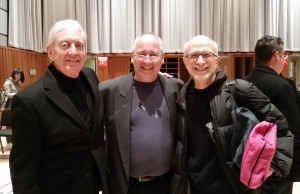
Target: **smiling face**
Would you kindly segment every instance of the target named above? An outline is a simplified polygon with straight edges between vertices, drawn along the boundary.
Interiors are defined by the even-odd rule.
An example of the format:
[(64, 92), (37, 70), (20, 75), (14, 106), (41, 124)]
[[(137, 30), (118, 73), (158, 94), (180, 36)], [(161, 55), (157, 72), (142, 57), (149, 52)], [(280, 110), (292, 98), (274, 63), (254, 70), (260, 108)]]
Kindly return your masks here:
[(146, 34), (138, 38), (138, 39), (135, 45), (135, 48), (132, 54), (131, 58), (131, 62), (132, 62), (134, 67), (135, 73), (134, 79), (141, 82), (152, 82), (156, 80), (158, 76), (158, 72), (160, 71), (161, 66), (164, 62), (164, 58), (159, 40), (154, 36), (150, 34)]
[(193, 78), (195, 82), (195, 87), (199, 89), (203, 89), (207, 87), (212, 84), (215, 79), (216, 75), (216, 71), (218, 66), (219, 61), (218, 52), (217, 46), (212, 40), (205, 36), (196, 36), (189, 41), (185, 46), (184, 53), (185, 56), (183, 60), (186, 67), (189, 73)]
[(51, 61), (60, 72), (68, 77), (73, 78), (78, 78), (79, 74), (83, 67), (85, 61), (86, 55), (84, 39), (79, 31), (75, 29), (69, 28), (71, 29), (64, 29), (60, 31), (56, 34), (56, 38), (54, 42), (48, 45), (47, 50), (48, 56)]

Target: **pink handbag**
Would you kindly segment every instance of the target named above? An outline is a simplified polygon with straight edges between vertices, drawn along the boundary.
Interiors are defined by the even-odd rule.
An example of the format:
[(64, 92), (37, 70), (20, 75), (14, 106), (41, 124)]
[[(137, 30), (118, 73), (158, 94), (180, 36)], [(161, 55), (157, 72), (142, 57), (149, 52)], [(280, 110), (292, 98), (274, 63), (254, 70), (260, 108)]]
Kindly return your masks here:
[(261, 186), (264, 181), (266, 180), (270, 169), (270, 165), (275, 153), (276, 147), (277, 129), (277, 125), (266, 121), (262, 121), (256, 125), (252, 130), (247, 141), (243, 154), (241, 167), (240, 172), (240, 181), (248, 187), (252, 189), (255, 189)]

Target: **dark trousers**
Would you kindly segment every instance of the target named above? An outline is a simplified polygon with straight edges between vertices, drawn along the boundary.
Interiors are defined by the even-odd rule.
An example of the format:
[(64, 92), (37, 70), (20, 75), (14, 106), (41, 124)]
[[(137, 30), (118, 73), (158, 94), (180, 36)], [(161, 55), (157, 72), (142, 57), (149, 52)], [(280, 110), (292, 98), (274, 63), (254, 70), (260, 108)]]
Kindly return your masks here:
[(272, 180), (267, 179), (263, 184), (261, 192), (261, 194), (292, 194), (293, 186), (293, 182), (289, 180), (286, 178), (282, 178), (277, 180), (272, 179)]
[(12, 142), (11, 137), (6, 137), (6, 139), (7, 143), (11, 143)]
[(128, 194), (170, 194), (170, 184), (171, 176), (168, 172), (167, 174), (157, 177), (152, 181), (148, 182), (139, 182), (139, 180), (134, 178), (130, 178), (129, 181), (129, 185)]

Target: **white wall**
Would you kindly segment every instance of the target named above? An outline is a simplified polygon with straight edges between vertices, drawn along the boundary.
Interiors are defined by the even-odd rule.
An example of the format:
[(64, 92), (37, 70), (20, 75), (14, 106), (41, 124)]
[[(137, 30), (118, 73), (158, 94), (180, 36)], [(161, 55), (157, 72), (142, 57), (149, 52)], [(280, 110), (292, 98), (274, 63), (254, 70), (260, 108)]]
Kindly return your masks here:
[(0, 27), (1, 25), (0, 32), (0, 45), (7, 46), (8, 27), (8, 0), (0, 0)]

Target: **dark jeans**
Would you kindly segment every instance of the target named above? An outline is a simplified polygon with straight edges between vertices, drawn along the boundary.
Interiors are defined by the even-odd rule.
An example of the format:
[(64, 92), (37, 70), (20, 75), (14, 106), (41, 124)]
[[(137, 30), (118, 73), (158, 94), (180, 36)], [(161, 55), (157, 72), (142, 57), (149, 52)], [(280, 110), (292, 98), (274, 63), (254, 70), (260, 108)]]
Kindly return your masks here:
[(149, 182), (140, 182), (136, 179), (132, 178), (129, 179), (129, 185), (128, 194), (170, 194), (170, 183), (171, 177), (170, 173), (168, 173), (159, 177), (156, 177), (153, 181)]
[(272, 179), (272, 180), (267, 179), (263, 184), (261, 194), (292, 194), (293, 186), (293, 182), (289, 180), (286, 178), (282, 178), (277, 180)]

